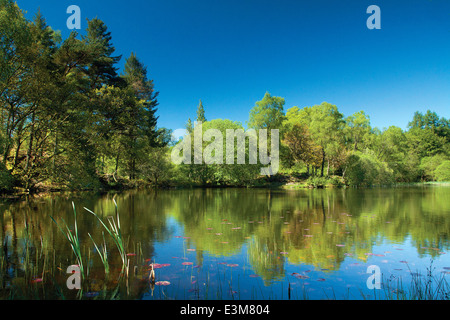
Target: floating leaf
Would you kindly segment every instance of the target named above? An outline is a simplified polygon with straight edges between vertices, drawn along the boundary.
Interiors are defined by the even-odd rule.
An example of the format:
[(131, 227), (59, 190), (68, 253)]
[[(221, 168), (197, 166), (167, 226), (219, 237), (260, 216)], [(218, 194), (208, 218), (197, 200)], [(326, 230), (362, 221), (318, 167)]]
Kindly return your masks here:
[(294, 276), (299, 279), (309, 279), (309, 277), (305, 275), (297, 274)]
[(158, 269), (170, 266), (170, 264), (162, 264), (154, 263), (153, 265), (153, 269)]

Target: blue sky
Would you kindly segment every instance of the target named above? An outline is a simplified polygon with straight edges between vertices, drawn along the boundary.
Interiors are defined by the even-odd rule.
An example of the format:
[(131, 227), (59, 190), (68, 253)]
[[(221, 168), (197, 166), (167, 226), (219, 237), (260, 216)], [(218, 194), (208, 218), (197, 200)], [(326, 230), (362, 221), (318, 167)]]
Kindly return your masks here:
[[(122, 68), (126, 58), (134, 51), (147, 68), (159, 93), (159, 126), (173, 129), (182, 128), (189, 117), (194, 119), (199, 100), (203, 101), (207, 119), (225, 118), (245, 123), (251, 108), (268, 92), (272, 95), (284, 97), (286, 101), (285, 110), (295, 106), (301, 107), (310, 106), (326, 101), (336, 105), (345, 117), (363, 109), (370, 117), (372, 126), (383, 128), (394, 124), (405, 130), (415, 111), (425, 112), (428, 108), (450, 119), (450, 1), (446, 0), (310, 0), (306, 1), (266, 0), (161, 0), (157, 1), (51, 0), (44, 1), (16, 0), (20, 8), (27, 11), (27, 17), (32, 19), (39, 6), (50, 27), (61, 30), (64, 39), (68, 34), (66, 8), (73, 4), (81, 7), (82, 33), (86, 27), (86, 19), (97, 17), (103, 20), (111, 31), (117, 54), (124, 55), (118, 67)], [(381, 30), (370, 30), (366, 27), (367, 7), (374, 4), (381, 8)]]

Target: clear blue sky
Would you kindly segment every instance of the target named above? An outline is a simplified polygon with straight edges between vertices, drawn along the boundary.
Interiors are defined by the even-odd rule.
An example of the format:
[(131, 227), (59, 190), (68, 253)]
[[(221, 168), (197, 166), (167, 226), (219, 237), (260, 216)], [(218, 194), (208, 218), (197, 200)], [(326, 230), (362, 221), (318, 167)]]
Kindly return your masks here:
[[(285, 97), (285, 108), (311, 106), (326, 101), (336, 105), (345, 116), (363, 109), (370, 117), (372, 126), (381, 128), (395, 125), (405, 129), (415, 112), (430, 109), (450, 119), (450, 0), (314, 0), (302, 1), (270, 0), (160, 0), (156, 1), (52, 0), (16, 0), (20, 7), (28, 12), (27, 17), (32, 19), (39, 6), (49, 25), (61, 31), (64, 39), (68, 34), (66, 8), (73, 3), (81, 8), (83, 34), (87, 20), (97, 17), (103, 20), (111, 31), (116, 53), (123, 55), (120, 68), (133, 51), (147, 67), (150, 76), (159, 92), (159, 126), (174, 129), (183, 128), (188, 117), (194, 119), (199, 100), (203, 101), (208, 119), (225, 118), (240, 121), (245, 125), (250, 110), (268, 91), (271, 95)], [(374, 4), (381, 8), (381, 30), (370, 30), (366, 27), (367, 7)]]

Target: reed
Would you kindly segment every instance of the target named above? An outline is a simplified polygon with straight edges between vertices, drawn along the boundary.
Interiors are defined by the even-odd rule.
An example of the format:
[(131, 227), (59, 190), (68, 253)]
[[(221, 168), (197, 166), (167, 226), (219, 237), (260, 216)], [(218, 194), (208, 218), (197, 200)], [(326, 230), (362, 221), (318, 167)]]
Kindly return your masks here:
[(72, 202), (74, 217), (74, 234), (71, 230), (66, 222), (62, 219), (63, 222), (66, 229), (66, 231), (60, 226), (52, 216), (50, 216), (54, 223), (57, 225), (59, 229), (67, 239), (71, 246), (72, 250), (75, 255), (80, 271), (82, 279), (84, 278), (84, 272), (83, 261), (80, 242), (79, 240), (77, 222), (77, 214), (75, 206), (73, 202)]
[(103, 243), (100, 248), (97, 245), (90, 233), (88, 233), (88, 234), (92, 241), (96, 249), (96, 250), (99, 255), (105, 270), (105, 273), (108, 277), (109, 273), (109, 267), (107, 249), (106, 242), (104, 234), (102, 231)]
[(87, 208), (83, 208), (87, 211), (95, 216), (114, 241), (119, 252), (122, 262), (122, 272), (125, 271), (128, 275), (128, 271), (127, 269), (129, 265), (125, 247), (125, 242), (121, 230), (120, 219), (118, 209), (117, 202), (113, 199), (115, 206), (115, 213), (117, 221), (112, 217), (107, 218), (109, 226), (94, 212)]

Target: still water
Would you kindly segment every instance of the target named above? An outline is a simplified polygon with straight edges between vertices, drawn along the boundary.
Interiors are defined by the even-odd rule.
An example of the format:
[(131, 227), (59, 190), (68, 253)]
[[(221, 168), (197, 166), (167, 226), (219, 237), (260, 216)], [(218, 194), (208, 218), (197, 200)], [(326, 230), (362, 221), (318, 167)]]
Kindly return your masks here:
[[(237, 189), (146, 190), (104, 195), (84, 194), (55, 194), (14, 202), (3, 202), (0, 206), (0, 238), (1, 242), (0, 299), (111, 299), (314, 299), (363, 299), (407, 297), (412, 283), (424, 283), (431, 271), (435, 279), (448, 280), (450, 269), (449, 239), (450, 223), (449, 188), (436, 186), (400, 188), (296, 190)], [(75, 219), (72, 202), (76, 209), (77, 229), (86, 273), (82, 290), (69, 290), (66, 284), (68, 267), (77, 263), (69, 242), (51, 217), (61, 226), (66, 222), (71, 232), (75, 232)], [(120, 255), (114, 243), (97, 218), (83, 208), (96, 212), (106, 223), (108, 215), (116, 218), (113, 198), (117, 202), (121, 230), (127, 253), (128, 275), (122, 272)], [(381, 273), (382, 283), (380, 289), (368, 287), (369, 266), (376, 266)], [(106, 277), (104, 265), (94, 245), (94, 240), (99, 248), (105, 246), (110, 272)], [(150, 266), (153, 262), (156, 284), (149, 281)]]

